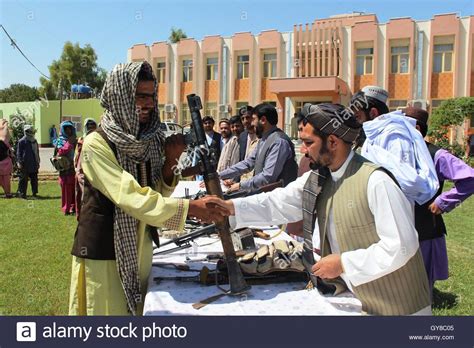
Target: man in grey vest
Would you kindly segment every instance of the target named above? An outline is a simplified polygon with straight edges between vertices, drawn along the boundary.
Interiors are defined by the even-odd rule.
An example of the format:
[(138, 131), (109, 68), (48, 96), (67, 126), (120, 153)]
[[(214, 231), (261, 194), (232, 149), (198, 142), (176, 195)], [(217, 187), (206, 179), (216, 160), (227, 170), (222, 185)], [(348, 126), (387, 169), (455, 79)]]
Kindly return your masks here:
[(256, 106), (252, 111), (252, 125), (256, 128), (256, 133), (260, 140), (256, 148), (249, 157), (241, 161), (219, 173), (221, 179), (235, 179), (246, 173), (254, 169), (254, 176), (248, 180), (241, 181), (230, 186), (230, 191), (236, 191), (240, 189), (252, 192), (257, 190), (261, 187), (278, 181), (283, 180), (285, 186), (296, 179), (298, 167), (295, 158), (295, 154), (294, 145), (286, 134), (276, 126), (278, 121), (278, 114), (276, 109), (271, 104), (263, 103)]
[(214, 198), (210, 201), (225, 207), (235, 216), (235, 227), (281, 224), (303, 220), (304, 240), (303, 261), (314, 285), (322, 291), (337, 295), (349, 290), (362, 302), (362, 310), (372, 315), (431, 315), (429, 288), (414, 224), (413, 214), (408, 201), (389, 172), (353, 152), (351, 148), (359, 133), (360, 126), (354, 117), (339, 104), (324, 104), (314, 105), (306, 104), (303, 110), (304, 117), (300, 135), (303, 144), (301, 149), (311, 161), (312, 171), (306, 173), (285, 188), (244, 198), (225, 201)]

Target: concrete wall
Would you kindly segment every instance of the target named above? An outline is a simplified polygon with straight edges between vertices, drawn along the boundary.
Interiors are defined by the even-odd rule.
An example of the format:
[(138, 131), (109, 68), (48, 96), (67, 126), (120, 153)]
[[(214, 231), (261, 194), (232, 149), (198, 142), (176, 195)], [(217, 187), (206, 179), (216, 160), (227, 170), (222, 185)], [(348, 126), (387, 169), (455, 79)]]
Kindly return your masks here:
[[(37, 130), (36, 137), (39, 144), (44, 146), (49, 144), (49, 128), (54, 124), (59, 131), (59, 110), (60, 108), (59, 101), (54, 101), (43, 101), (15, 103), (0, 103), (0, 116), (11, 121), (11, 116), (15, 114), (19, 111), (23, 115), (33, 118), (34, 122), (34, 126)], [(79, 100), (63, 100), (63, 116), (81, 116), (81, 124), (88, 118), (93, 118), (99, 123), (103, 110), (98, 99), (83, 99)], [(78, 136), (82, 136), (82, 132), (77, 132)]]

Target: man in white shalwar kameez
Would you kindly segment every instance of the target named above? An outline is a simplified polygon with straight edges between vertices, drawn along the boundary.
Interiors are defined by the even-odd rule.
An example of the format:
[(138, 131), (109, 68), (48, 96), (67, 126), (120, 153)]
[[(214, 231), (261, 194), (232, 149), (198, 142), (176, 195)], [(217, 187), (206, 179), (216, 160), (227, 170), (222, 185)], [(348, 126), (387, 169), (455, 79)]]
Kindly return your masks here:
[[(420, 252), (411, 206), (389, 172), (365, 159), (352, 151), (351, 147), (359, 132), (360, 126), (353, 116), (340, 121), (345, 107), (335, 104), (306, 105), (303, 111), (303, 125), (300, 132), (302, 151), (311, 161), (312, 171), (306, 173), (286, 187), (267, 193), (226, 201), (215, 198), (210, 201), (227, 208), (236, 217), (231, 219), (236, 228), (258, 225), (281, 224), (303, 220), (305, 237), (303, 260), (312, 260), (306, 268), (310, 273), (312, 282), (320, 288), (318, 283), (323, 282), (334, 290), (335, 295), (348, 289), (360, 300), (364, 311), (374, 315), (390, 315), (431, 314), (429, 288)], [(321, 184), (321, 175), (328, 178)]]
[(389, 94), (383, 89), (377, 86), (366, 86), (352, 98), (351, 105), (357, 119), (363, 126), (363, 131), (365, 138), (361, 151), (361, 155), (371, 161), (389, 170), (397, 180), (403, 192), (411, 203), (423, 204), (431, 199), (436, 193), (439, 187), (436, 171), (423, 138), (416, 128), (416, 121), (405, 116), (401, 111), (389, 112), (386, 103)]

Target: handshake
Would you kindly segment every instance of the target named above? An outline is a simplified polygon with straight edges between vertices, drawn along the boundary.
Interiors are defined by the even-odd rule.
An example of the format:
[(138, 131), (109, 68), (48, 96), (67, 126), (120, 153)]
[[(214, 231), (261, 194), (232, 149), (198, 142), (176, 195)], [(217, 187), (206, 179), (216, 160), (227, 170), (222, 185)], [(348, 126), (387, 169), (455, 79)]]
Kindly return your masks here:
[(190, 200), (189, 205), (188, 216), (199, 220), (205, 223), (212, 223), (217, 222), (224, 221), (228, 216), (235, 215), (235, 211), (234, 206), (232, 200), (225, 200), (213, 195), (209, 195), (204, 197), (197, 200)]

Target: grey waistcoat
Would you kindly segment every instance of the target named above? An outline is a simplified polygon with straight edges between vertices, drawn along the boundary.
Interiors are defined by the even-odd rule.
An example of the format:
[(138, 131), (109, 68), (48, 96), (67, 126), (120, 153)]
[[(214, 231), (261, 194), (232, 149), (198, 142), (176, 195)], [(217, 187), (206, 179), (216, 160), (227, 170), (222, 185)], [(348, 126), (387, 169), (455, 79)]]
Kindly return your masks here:
[(270, 148), (273, 143), (278, 139), (282, 139), (286, 140), (289, 144), (292, 151), (292, 155), (285, 163), (282, 171), (279, 175), (276, 181), (283, 179), (284, 185), (285, 186), (296, 179), (297, 177), (298, 166), (295, 159), (295, 152), (293, 144), (289, 138), (281, 129), (275, 128), (270, 134), (266, 140), (263, 145), (257, 147), (257, 153), (255, 165), (254, 170), (254, 176), (262, 172), (264, 168), (266, 159)]

